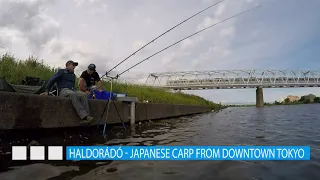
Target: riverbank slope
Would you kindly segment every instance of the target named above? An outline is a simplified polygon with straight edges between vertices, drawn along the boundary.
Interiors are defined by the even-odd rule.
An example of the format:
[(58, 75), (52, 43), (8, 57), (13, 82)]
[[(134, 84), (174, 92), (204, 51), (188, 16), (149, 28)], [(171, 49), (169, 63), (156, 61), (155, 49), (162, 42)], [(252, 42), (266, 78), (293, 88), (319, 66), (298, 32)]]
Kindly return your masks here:
[[(141, 85), (128, 84), (118, 83), (113, 83), (113, 92), (118, 93), (123, 93), (127, 94), (132, 97), (137, 97), (141, 101), (146, 100), (151, 103), (179, 104), (186, 105), (194, 105), (209, 106), (213, 110), (217, 110), (223, 108), (221, 105), (217, 104), (198, 96), (194, 95), (187, 94), (179, 92), (175, 93), (172, 92), (168, 92), (164, 89), (155, 88)], [(0, 59), (0, 77), (4, 77), (9, 83), (14, 84), (21, 84), (22, 80), (27, 76), (38, 77), (42, 80), (47, 80), (54, 74), (55, 68), (45, 65), (43, 61), (33, 57), (30, 57), (25, 60), (21, 60), (17, 59), (12, 55), (8, 54), (3, 54)], [(103, 82), (103, 86), (107, 91), (111, 85), (109, 83)]]

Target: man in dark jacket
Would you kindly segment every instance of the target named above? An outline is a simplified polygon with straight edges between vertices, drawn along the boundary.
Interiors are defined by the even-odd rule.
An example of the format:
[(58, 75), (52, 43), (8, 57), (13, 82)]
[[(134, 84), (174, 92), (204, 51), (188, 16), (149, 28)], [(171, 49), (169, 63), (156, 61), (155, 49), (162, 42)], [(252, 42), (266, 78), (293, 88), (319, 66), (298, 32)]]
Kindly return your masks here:
[(46, 87), (45, 95), (48, 95), (49, 90), (50, 90), (54, 83), (57, 83), (58, 90), (59, 94), (59, 96), (72, 98), (71, 99), (72, 103), (77, 113), (81, 119), (81, 123), (90, 123), (93, 121), (93, 117), (89, 116), (90, 113), (87, 94), (83, 92), (75, 90), (75, 82), (76, 78), (74, 72), (75, 67), (79, 64), (70, 60), (66, 64), (66, 68), (64, 69), (59, 69), (49, 80)]

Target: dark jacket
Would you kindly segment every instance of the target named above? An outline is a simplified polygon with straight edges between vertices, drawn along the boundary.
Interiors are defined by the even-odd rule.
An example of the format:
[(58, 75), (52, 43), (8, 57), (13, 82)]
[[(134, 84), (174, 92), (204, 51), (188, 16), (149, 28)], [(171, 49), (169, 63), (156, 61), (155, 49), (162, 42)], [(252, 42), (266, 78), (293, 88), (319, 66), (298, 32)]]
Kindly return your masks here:
[(61, 90), (64, 88), (67, 88), (71, 90), (75, 90), (75, 82), (76, 78), (74, 72), (71, 72), (67, 69), (59, 69), (49, 80), (47, 83), (46, 88), (45, 88), (48, 93), (55, 82), (57, 83), (57, 86), (60, 91)]

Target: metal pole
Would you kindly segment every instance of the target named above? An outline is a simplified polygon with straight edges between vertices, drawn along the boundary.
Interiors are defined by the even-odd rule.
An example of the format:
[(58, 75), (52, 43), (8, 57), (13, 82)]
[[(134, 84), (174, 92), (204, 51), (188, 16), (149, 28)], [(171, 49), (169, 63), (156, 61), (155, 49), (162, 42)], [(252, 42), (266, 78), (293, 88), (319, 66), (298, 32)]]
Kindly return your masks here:
[(131, 126), (135, 126), (135, 102), (131, 102), (130, 107), (130, 124)]

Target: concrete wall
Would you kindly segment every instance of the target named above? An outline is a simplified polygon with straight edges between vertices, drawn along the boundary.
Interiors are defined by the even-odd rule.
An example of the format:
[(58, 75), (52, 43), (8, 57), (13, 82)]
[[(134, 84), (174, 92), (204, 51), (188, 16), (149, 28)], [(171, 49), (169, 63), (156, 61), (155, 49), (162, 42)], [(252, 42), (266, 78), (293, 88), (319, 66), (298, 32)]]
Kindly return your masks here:
[[(80, 119), (73, 108), (71, 102), (68, 98), (64, 98), (49, 96), (42, 96), (30, 94), (23, 94), (7, 92), (0, 92), (0, 129), (14, 129), (37, 128), (49, 128), (66, 127), (79, 126), (79, 121)], [(209, 107), (203, 106), (177, 105), (142, 103), (136, 103), (136, 122), (138, 121), (160, 119), (206, 112), (210, 111)], [(99, 120), (107, 101), (97, 100), (90, 100), (90, 104), (92, 115), (98, 120)], [(125, 122), (129, 122), (129, 115), (130, 109), (129, 104), (122, 102), (114, 102), (121, 116)], [(107, 122), (110, 124), (120, 123), (120, 119), (113, 103), (110, 103), (109, 113)], [(103, 120), (106, 116), (105, 112)], [(97, 121), (92, 124), (97, 124)]]

